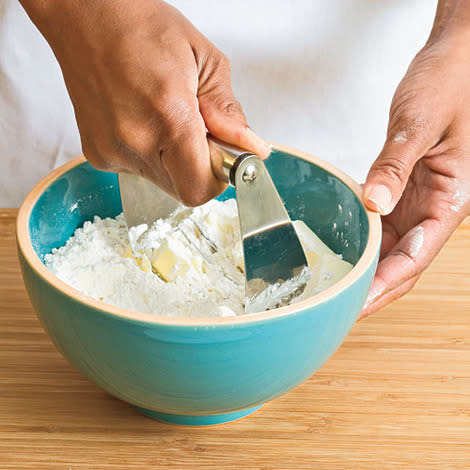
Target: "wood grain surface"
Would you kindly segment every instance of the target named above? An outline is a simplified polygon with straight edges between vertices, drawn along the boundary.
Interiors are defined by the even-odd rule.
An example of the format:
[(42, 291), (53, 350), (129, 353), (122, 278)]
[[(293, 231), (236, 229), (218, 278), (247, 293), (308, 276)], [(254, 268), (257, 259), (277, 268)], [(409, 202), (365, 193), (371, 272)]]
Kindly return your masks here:
[(312, 377), (294, 390), (266, 405), (251, 417), (229, 424), (205, 428), (184, 428), (162, 424), (140, 415), (130, 406), (112, 397), (84, 378), (61, 357), (43, 331), (24, 291), (16, 256), (14, 233), (16, 210), (0, 210), (0, 469), (195, 469), (199, 468), (220, 469), (470, 469), (470, 219), (460, 227), (446, 247), (410, 294), (372, 317), (358, 323), (335, 355)]

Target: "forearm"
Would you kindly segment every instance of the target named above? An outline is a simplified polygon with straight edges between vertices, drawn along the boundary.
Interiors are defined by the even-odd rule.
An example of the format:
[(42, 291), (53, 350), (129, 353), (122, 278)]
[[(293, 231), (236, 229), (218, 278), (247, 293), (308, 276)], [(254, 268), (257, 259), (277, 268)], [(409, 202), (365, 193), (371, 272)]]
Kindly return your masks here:
[(58, 60), (63, 54), (63, 48), (66, 43), (73, 43), (87, 41), (83, 34), (84, 29), (83, 25), (87, 23), (92, 24), (95, 13), (94, 4), (102, 2), (95, 1), (87, 2), (87, 6), (79, 0), (19, 0), (31, 20), (36, 26), (45, 38), (53, 50)]

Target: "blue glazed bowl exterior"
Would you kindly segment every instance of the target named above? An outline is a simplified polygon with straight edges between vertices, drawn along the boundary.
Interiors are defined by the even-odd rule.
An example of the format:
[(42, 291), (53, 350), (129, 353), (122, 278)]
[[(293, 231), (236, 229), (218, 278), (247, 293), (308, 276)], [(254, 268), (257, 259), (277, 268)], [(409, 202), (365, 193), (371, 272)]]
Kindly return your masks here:
[[(116, 175), (95, 170), (82, 160), (75, 161), (46, 178), (26, 199), (18, 218), (18, 252), (25, 285), (33, 305), (45, 329), (61, 353), (88, 378), (116, 397), (148, 411), (173, 415), (205, 416), (222, 414), (254, 407), (283, 394), (309, 377), (333, 354), (351, 329), (363, 305), (375, 272), (380, 242), (379, 219), (365, 210), (358, 196), (359, 189), (344, 175), (333, 174), (330, 166), (305, 155), (289, 151), (275, 151), (268, 161), (268, 167), (292, 217), (304, 219), (334, 249), (357, 266), (339, 283), (313, 299), (282, 309), (234, 319), (176, 319), (124, 311), (90, 299), (57, 280), (42, 264), (43, 257), (54, 247), (61, 246), (85, 220), (90, 220), (94, 215), (115, 216), (121, 211)], [(222, 198), (234, 196), (230, 189)]]

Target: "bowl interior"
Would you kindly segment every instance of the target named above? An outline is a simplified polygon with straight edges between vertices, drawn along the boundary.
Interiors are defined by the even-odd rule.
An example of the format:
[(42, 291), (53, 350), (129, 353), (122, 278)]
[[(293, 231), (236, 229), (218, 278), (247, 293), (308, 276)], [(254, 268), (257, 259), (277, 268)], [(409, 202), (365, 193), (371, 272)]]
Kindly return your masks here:
[[(342, 254), (344, 259), (355, 264), (363, 253), (368, 238), (369, 226), (367, 215), (363, 205), (352, 189), (336, 176), (312, 162), (282, 151), (274, 150), (265, 163), (292, 219), (300, 219), (310, 226), (325, 243), (337, 253)], [(29, 230), (33, 248), (41, 260), (54, 248), (62, 246), (78, 227), (82, 226), (85, 221), (92, 220), (95, 215), (102, 217), (114, 217), (122, 211), (117, 174), (95, 170), (89, 163), (85, 162), (74, 167), (52, 182), (41, 195), (34, 205), (29, 221)], [(222, 200), (235, 197), (234, 188), (229, 188), (218, 198)]]

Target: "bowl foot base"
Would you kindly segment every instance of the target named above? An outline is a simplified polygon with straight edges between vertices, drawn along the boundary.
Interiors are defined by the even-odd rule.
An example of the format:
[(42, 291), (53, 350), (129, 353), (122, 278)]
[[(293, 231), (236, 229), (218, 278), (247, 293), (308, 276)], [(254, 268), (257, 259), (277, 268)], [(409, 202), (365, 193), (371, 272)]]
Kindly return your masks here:
[(202, 415), (199, 416), (187, 415), (169, 414), (150, 410), (135, 406), (138, 411), (149, 417), (162, 422), (180, 425), (198, 426), (202, 426), (226, 423), (240, 419), (249, 415), (259, 409), (263, 405), (259, 405), (254, 407), (238, 411), (220, 414)]

